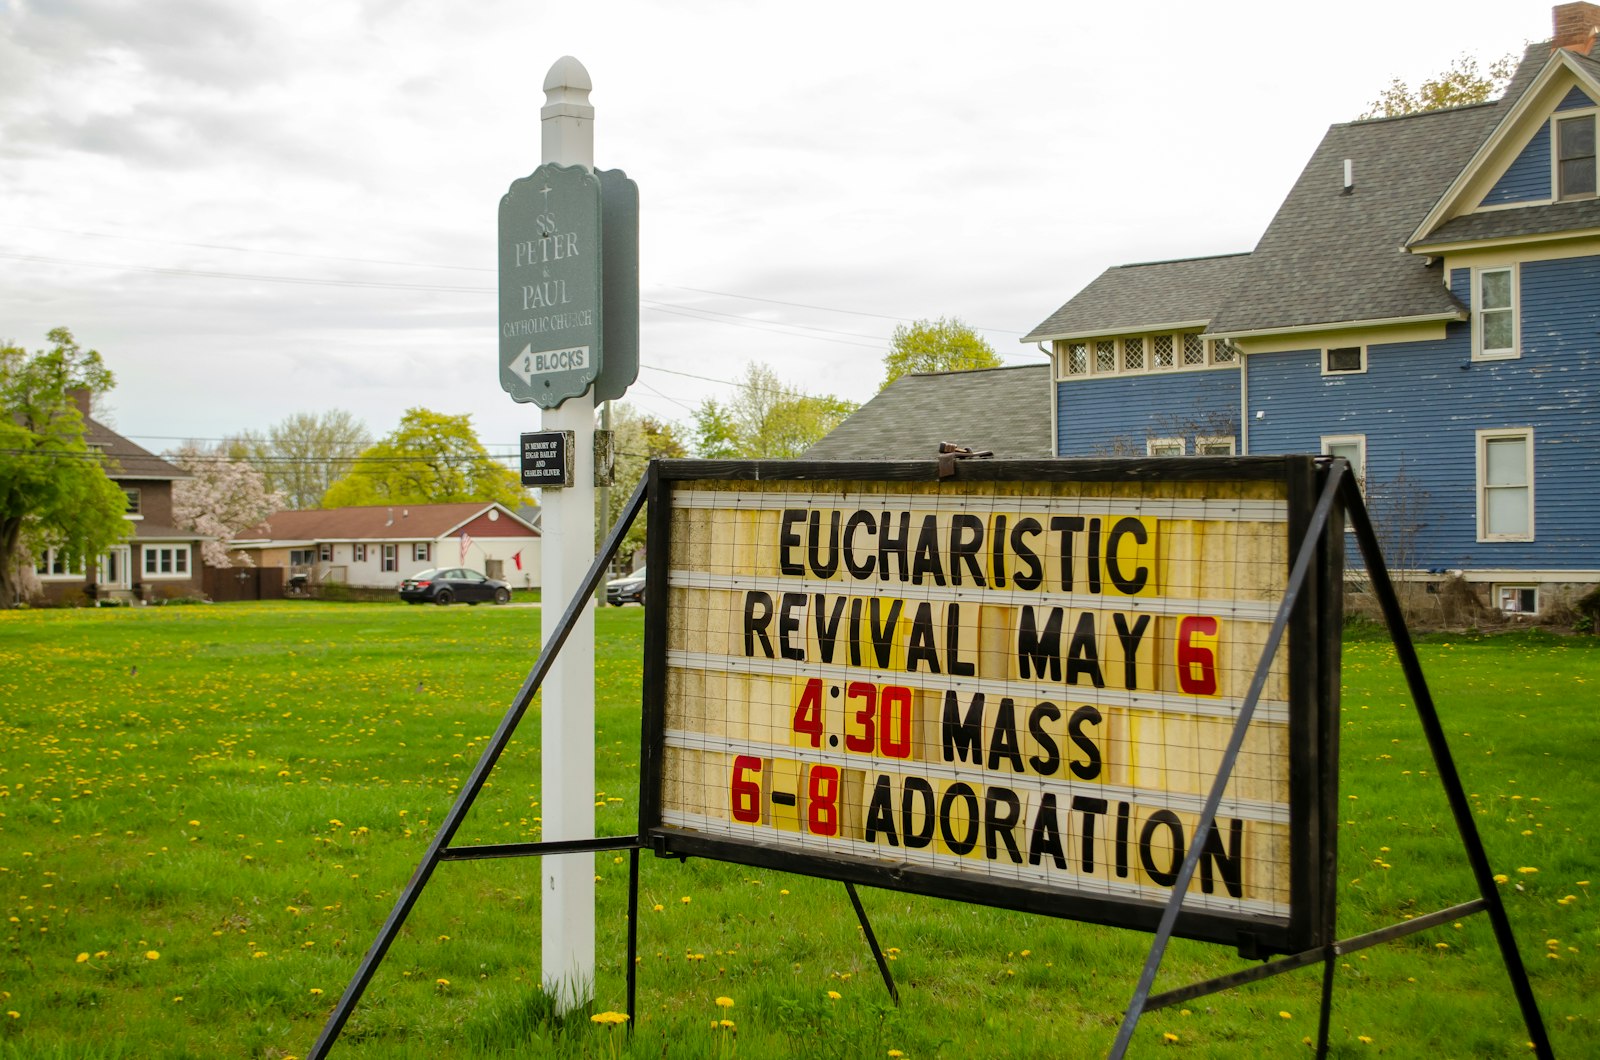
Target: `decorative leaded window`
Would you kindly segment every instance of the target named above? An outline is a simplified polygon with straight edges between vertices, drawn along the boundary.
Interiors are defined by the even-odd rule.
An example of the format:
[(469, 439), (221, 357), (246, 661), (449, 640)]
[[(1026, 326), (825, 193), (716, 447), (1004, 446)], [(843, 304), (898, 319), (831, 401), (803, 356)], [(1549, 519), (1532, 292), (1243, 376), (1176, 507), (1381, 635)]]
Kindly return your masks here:
[(1205, 361), (1205, 342), (1198, 333), (1188, 333), (1183, 336), (1183, 363), (1184, 367), (1203, 365)]
[(1095, 370), (1102, 373), (1112, 372), (1116, 371), (1115, 344), (1111, 341), (1101, 341), (1096, 343)]
[(1145, 363), (1144, 341), (1142, 337), (1123, 339), (1124, 355), (1124, 369), (1130, 371), (1143, 370)]
[(1070, 375), (1077, 375), (1086, 374), (1088, 370), (1087, 344), (1081, 343), (1073, 343), (1068, 346), (1068, 352), (1066, 364), (1066, 372)]
[(1211, 340), (1212, 358), (1212, 364), (1234, 363), (1236, 355), (1236, 349), (1230, 341), (1225, 339)]
[(1173, 337), (1169, 335), (1157, 335), (1152, 338), (1152, 350), (1153, 368), (1172, 368), (1174, 364), (1174, 346)]

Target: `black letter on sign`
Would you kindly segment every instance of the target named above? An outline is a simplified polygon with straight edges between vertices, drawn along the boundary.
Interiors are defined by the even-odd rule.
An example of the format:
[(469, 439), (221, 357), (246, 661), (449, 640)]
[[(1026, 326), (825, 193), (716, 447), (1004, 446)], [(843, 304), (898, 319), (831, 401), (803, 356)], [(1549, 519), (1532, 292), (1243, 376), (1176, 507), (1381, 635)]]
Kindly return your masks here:
[(1141, 545), (1148, 543), (1148, 535), (1142, 523), (1134, 517), (1126, 517), (1116, 522), (1108, 535), (1105, 560), (1107, 573), (1118, 590), (1128, 595), (1137, 595), (1147, 584), (1149, 572), (1145, 566), (1138, 566), (1131, 578), (1123, 576), (1118, 558), (1119, 539), (1125, 534), (1133, 536), (1136, 542)]
[(869, 607), (871, 636), (877, 663), (880, 668), (887, 668), (891, 665), (894, 638), (903, 604), (902, 600), (896, 599), (892, 601), (885, 621), (880, 624), (882, 598), (874, 596), (870, 600)]
[(951, 519), (950, 546), (950, 573), (954, 584), (960, 585), (963, 581), (961, 566), (963, 562), (970, 573), (973, 585), (984, 587), (986, 583), (983, 571), (978, 559), (983, 547), (984, 523), (980, 517), (969, 513), (955, 513)]
[[(980, 806), (976, 794), (968, 784), (959, 781), (952, 784), (946, 790), (939, 807), (939, 821), (942, 837), (952, 853), (962, 857), (975, 849), (978, 834)], [(967, 827), (963, 836), (957, 837), (952, 833), (952, 805), (959, 798), (964, 804)]]
[(784, 575), (800, 576), (804, 574), (804, 567), (802, 563), (790, 559), (790, 550), (801, 545), (801, 537), (794, 525), (805, 522), (806, 512), (802, 509), (785, 509), (782, 514), (780, 527), (779, 544), (780, 571)]
[(1031, 865), (1038, 865), (1044, 854), (1049, 854), (1056, 868), (1063, 870), (1067, 869), (1057, 815), (1056, 794), (1046, 792), (1041, 797), (1035, 816), (1029, 842), (1029, 860)]
[(1220, 872), (1228, 895), (1235, 898), (1242, 898), (1242, 853), (1243, 820), (1235, 819), (1229, 823), (1229, 850), (1224, 853), (1222, 838), (1215, 821), (1213, 821), (1203, 849), (1199, 866), (1200, 870), (1202, 891), (1207, 894), (1213, 893), (1213, 865)]
[(1095, 870), (1095, 815), (1104, 815), (1109, 807), (1108, 800), (1081, 796), (1074, 796), (1071, 803), (1072, 810), (1082, 813), (1081, 860), (1082, 872), (1091, 873)]
[(790, 643), (790, 635), (800, 630), (802, 623), (802, 616), (795, 611), (803, 612), (807, 599), (805, 593), (783, 593), (778, 624), (781, 654), (783, 658), (798, 661), (805, 659), (804, 641), (798, 648)]
[[(1029, 516), (1018, 519), (1011, 533), (1011, 547), (1021, 565), (1014, 575), (1013, 580), (1017, 588), (1030, 591), (1038, 588), (1042, 581), (1042, 566), (1035, 552), (1024, 540), (1024, 536), (1034, 536), (1043, 532), (1043, 527), (1039, 520)], [(1027, 573), (1021, 572), (1023, 567), (1027, 568)]]
[(1081, 614), (1072, 637), (1068, 651), (1067, 684), (1076, 684), (1079, 673), (1087, 674), (1096, 688), (1104, 688), (1104, 681), (1098, 658), (1098, 650), (1093, 612), (1086, 611)]
[[(1037, 629), (1034, 605), (1023, 605), (1020, 609), (1021, 615), (1018, 633), (1018, 662), (1020, 678), (1027, 680), (1032, 675), (1044, 678), (1048, 662), (1049, 681), (1061, 681), (1060, 645), (1063, 610), (1059, 607), (1050, 607), (1043, 631)], [(1021, 584), (1020, 575), (1017, 581)]]
[(906, 651), (905, 668), (907, 672), (917, 672), (920, 663), (927, 663), (929, 672), (936, 674), (941, 672), (939, 657), (935, 641), (933, 604), (924, 600), (918, 604), (911, 622), (911, 628)]
[(1061, 711), (1052, 703), (1045, 701), (1037, 704), (1030, 713), (1028, 724), (1030, 737), (1039, 745), (1044, 757), (1036, 755), (1029, 758), (1029, 763), (1039, 776), (1053, 776), (1060, 767), (1060, 755), (1058, 746), (1054, 738), (1044, 727), (1044, 720), (1055, 721), (1061, 717)]
[(891, 513), (886, 511), (880, 514), (879, 533), (878, 562), (881, 580), (885, 582), (889, 581), (889, 559), (892, 554), (898, 561), (900, 570), (899, 579), (902, 583), (909, 579), (908, 544), (910, 532), (910, 511), (901, 512), (899, 519), (899, 534), (892, 536), (890, 532)]
[(981, 742), (985, 696), (982, 692), (974, 693), (965, 718), (960, 716), (956, 690), (946, 690), (941, 728), (942, 732), (943, 760), (948, 763), (958, 761), (974, 765), (980, 764), (982, 755)]
[(913, 556), (912, 565), (913, 574), (912, 582), (919, 585), (923, 583), (924, 574), (931, 574), (935, 584), (942, 586), (946, 584), (938, 546), (936, 516), (931, 514), (924, 517)]
[(864, 839), (868, 843), (875, 842), (880, 831), (891, 846), (899, 846), (892, 815), (891, 780), (888, 775), (879, 775), (876, 780), (866, 816)]
[(821, 550), (821, 511), (811, 511), (809, 521), (808, 552), (809, 564), (814, 575), (819, 578), (831, 578), (838, 569), (840, 545), (840, 512), (836, 510), (830, 513), (830, 527), (828, 535), (828, 557), (825, 563), (822, 559)]
[[(931, 785), (925, 778), (910, 776), (903, 780), (901, 834), (905, 847), (909, 849), (923, 849), (931, 843), (936, 825), (935, 796)], [(921, 807), (914, 805), (914, 794)]]
[(1012, 772), (1019, 773), (1024, 772), (1020, 746), (1020, 740), (1016, 726), (1014, 703), (1010, 696), (1000, 700), (991, 737), (986, 769), (993, 771), (998, 770), (1002, 760), (1010, 764)]
[(1021, 802), (1016, 793), (1006, 788), (991, 786), (985, 792), (984, 824), (985, 834), (985, 855), (990, 860), (997, 860), (997, 839), (1003, 841), (1013, 864), (1021, 864), (1022, 856), (1013, 833), (1021, 818)]
[(1081, 763), (1075, 760), (1070, 765), (1071, 771), (1080, 779), (1091, 780), (1100, 775), (1102, 767), (1102, 757), (1098, 745), (1082, 730), (1085, 724), (1098, 726), (1102, 720), (1100, 712), (1092, 705), (1085, 704), (1077, 708), (1069, 721), (1068, 730), (1071, 740), (1086, 755), (1087, 763)]
[(753, 635), (759, 637), (766, 657), (770, 659), (774, 657), (772, 644), (767, 630), (773, 616), (773, 599), (768, 593), (757, 591), (747, 591), (744, 613), (744, 654), (748, 657), (754, 657), (754, 646)]
[[(1140, 860), (1146, 872), (1154, 882), (1162, 886), (1172, 886), (1175, 882), (1185, 854), (1184, 838), (1180, 820), (1171, 810), (1161, 809), (1151, 814), (1141, 830), (1139, 845)], [(1165, 871), (1155, 865), (1151, 845), (1154, 833), (1159, 826), (1165, 826), (1169, 832), (1171, 850), (1170, 863)]]
[(826, 663), (832, 663), (840, 623), (848, 598), (843, 596), (835, 597), (831, 615), (827, 613), (826, 606), (827, 597), (822, 593), (814, 594), (813, 611), (814, 623), (821, 660)]
[(844, 563), (853, 579), (862, 580), (871, 577), (875, 568), (876, 558), (874, 552), (868, 551), (864, 559), (857, 563), (854, 541), (855, 532), (863, 526), (875, 530), (877, 524), (872, 514), (865, 511), (854, 511), (846, 523), (843, 542)]
[(1137, 652), (1151, 617), (1147, 614), (1140, 614), (1131, 629), (1127, 625), (1127, 615), (1117, 612), (1112, 615), (1124, 656), (1124, 687), (1131, 691), (1137, 689)]

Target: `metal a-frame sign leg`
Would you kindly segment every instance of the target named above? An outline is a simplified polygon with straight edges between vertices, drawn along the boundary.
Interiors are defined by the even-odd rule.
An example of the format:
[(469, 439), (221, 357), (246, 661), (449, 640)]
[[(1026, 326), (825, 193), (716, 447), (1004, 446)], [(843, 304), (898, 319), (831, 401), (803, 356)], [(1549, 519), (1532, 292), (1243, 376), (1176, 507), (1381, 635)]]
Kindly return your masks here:
[[(1196, 827), (1196, 834), (1205, 834), (1212, 824), (1296, 599), (1306, 583), (1317, 536), (1323, 532), (1336, 496), (1342, 500), (1363, 557), (1370, 585), (1379, 602), (1479, 890), (1480, 898), (1349, 939), (1335, 942), (1228, 975), (1152, 996), (1150, 991), (1200, 857), (1201, 844), (1192, 844), (1180, 869), (1134, 993), (1108, 1056), (1121, 1060), (1143, 1013), (1321, 962), (1323, 966), (1317, 1049), (1318, 1058), (1327, 1056), (1335, 960), (1340, 956), (1437, 926), (1479, 911), (1487, 912), (1535, 1054), (1543, 1060), (1553, 1057), (1550, 1041), (1426, 681), (1358, 485), (1345, 461), (1330, 461), (1328, 478), (1296, 555), (1280, 609), (1269, 632), (1258, 666)], [(1336, 904), (1327, 902), (1328, 935), (1332, 936)]]
[(634, 990), (639, 836), (602, 837), (586, 840), (451, 847), (450, 843), (529, 706), (583, 609), (592, 605), (594, 593), (623, 538), (645, 503), (647, 478), (642, 480), (624, 507), (586, 575), (542, 649), (539, 656), (434, 837), (308, 1055), (308, 1060), (322, 1060), (334, 1043), (440, 861), (564, 854), (626, 849), (631, 851), (627, 969), (628, 1014), (632, 1025)]

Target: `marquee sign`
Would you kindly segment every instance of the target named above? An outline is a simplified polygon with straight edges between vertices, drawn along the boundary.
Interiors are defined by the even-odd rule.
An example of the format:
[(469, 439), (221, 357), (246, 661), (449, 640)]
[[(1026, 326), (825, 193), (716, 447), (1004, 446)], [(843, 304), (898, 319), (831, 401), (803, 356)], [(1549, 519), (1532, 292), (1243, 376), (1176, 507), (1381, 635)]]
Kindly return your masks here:
[(1335, 812), (1340, 533), (1331, 529), (1314, 542), (1322, 573), (1294, 609), (1215, 821), (1203, 836), (1194, 829), (1280, 603), (1322, 471), (1308, 456), (1216, 460), (965, 462), (956, 478), (938, 479), (934, 465), (656, 462), (650, 483), (642, 839), (661, 853), (703, 856), (1101, 923), (1154, 929), (1187, 849), (1201, 844), (1200, 867), (1185, 897), (1177, 933), (1264, 953), (1301, 950), (1324, 939)]

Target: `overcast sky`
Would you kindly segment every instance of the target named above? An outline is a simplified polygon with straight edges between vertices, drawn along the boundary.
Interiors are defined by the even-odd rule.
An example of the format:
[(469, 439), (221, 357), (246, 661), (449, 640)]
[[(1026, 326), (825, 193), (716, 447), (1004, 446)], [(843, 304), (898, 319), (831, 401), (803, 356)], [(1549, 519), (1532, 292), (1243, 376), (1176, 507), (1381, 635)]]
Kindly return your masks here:
[(539, 409), (514, 403), (498, 386), (495, 228), (499, 196), (538, 165), (543, 76), (561, 55), (577, 56), (593, 77), (597, 165), (626, 170), (641, 193), (642, 370), (626, 401), (683, 424), (704, 397), (727, 398), (752, 359), (806, 390), (865, 402), (875, 391), (896, 322), (956, 315), (981, 330), (1009, 364), (1044, 361), (1020, 337), (1111, 264), (1250, 250), (1328, 125), (1355, 118), (1395, 75), (1415, 82), (1468, 53), (1484, 64), (1550, 34), (1550, 3), (1467, 0), (1449, 4), (1354, 0), (1339, 4), (1148, 2), (833, 3), (427, 0), (0, 0), (0, 336), (35, 349), (57, 325), (104, 354), (119, 382), (110, 400), (117, 429), (152, 449), (269, 426), (291, 412), (347, 408), (381, 436), (409, 406), (470, 415), (491, 450), (510, 452), (520, 431), (539, 429)]

